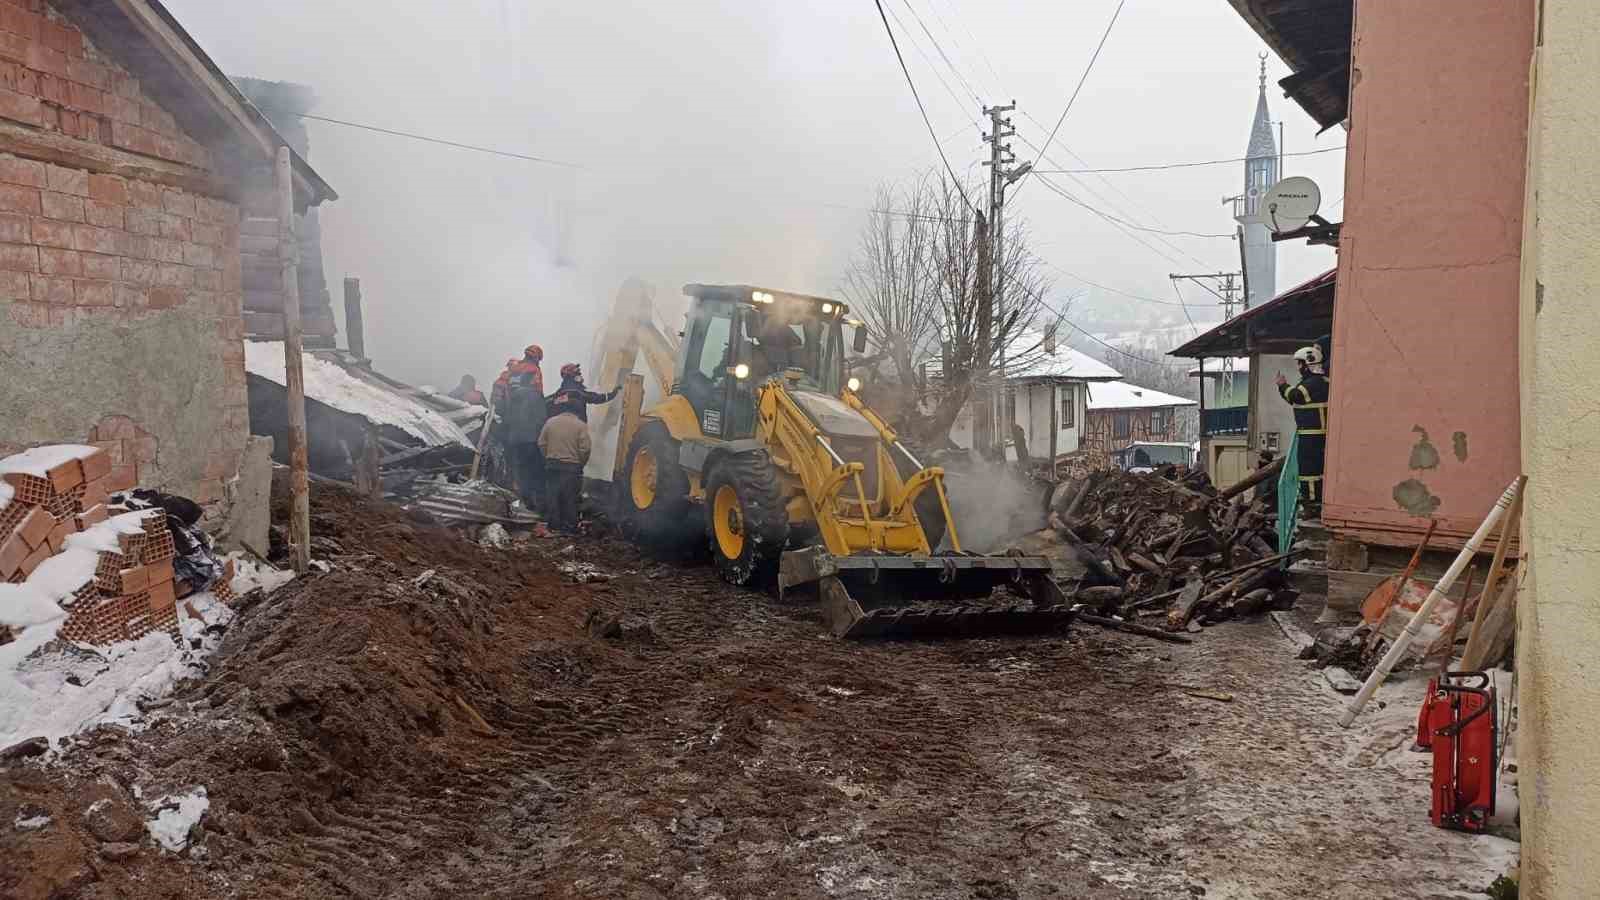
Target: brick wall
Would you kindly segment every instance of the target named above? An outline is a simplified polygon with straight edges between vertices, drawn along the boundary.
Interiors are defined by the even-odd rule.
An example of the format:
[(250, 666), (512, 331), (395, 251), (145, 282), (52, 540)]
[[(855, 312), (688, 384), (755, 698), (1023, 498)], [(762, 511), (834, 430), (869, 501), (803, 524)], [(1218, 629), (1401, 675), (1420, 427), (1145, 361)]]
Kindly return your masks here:
[[(139, 466), (139, 481), (182, 492), (203, 502), (218, 499), (237, 466), (249, 430), (244, 368), (239, 208), (227, 200), (148, 180), (56, 164), (0, 132), (0, 378), (38, 392), (37, 406), (0, 396), (0, 446), (76, 440), (113, 442), (118, 464)], [(143, 94), (139, 82), (42, 1), (0, 0), (0, 122), (182, 165), (202, 184), (213, 166), (212, 151), (182, 132), (172, 114)]]

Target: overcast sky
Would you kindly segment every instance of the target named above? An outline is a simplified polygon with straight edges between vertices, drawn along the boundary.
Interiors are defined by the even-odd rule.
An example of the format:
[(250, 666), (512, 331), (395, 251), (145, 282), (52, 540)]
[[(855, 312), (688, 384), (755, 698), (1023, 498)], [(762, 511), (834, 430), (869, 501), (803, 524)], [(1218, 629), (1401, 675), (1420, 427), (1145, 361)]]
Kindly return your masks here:
[[(941, 165), (871, 0), (775, 0), (567, 3), (509, 0), (165, 0), (169, 8), (228, 73), (311, 84), (320, 97), (317, 114), (573, 163), (576, 169), (490, 156), (311, 121), (311, 162), (342, 195), (323, 212), (325, 256), (336, 302), (344, 275), (363, 279), (369, 352), (385, 372), (410, 381), (448, 386), (464, 370), (486, 379), (530, 341), (544, 344), (548, 362), (589, 361), (590, 336), (622, 279), (632, 273), (655, 283), (670, 304), (685, 281), (740, 281), (824, 294), (836, 291), (875, 187)], [(1245, 151), (1257, 90), (1257, 54), (1267, 49), (1224, 0), (1129, 0), (1041, 168), (1142, 166), (1238, 157)], [(1041, 145), (1082, 74), (1117, 1), (1100, 0), (883, 0), (950, 163), (981, 178), (977, 101), (1017, 102), (1019, 135)], [(1238, 249), (1231, 240), (1128, 233), (1036, 183), (1025, 183), (1008, 214), (1026, 216), (1057, 279), (1057, 299), (1076, 296), (1078, 314), (1128, 311), (1157, 324), (1183, 322), (1182, 311), (1089, 287), (1079, 277), (1128, 293), (1173, 300), (1168, 273), (1238, 269)], [(1053, 178), (1064, 190), (1113, 217), (1163, 230), (1230, 234), (1234, 227), (1222, 198), (1242, 191), (1243, 164)], [(1267, 61), (1272, 115), (1284, 119), (1288, 153), (1340, 147), (1342, 129), (1316, 137), (1316, 125), (1273, 84), (1288, 71), (1275, 56)], [(1342, 198), (1343, 151), (1287, 159), (1286, 173), (1310, 175), (1323, 187), (1325, 212)], [(1332, 266), (1330, 249), (1280, 244), (1278, 288), (1288, 287)], [(1201, 289), (1187, 288), (1196, 322), (1218, 318)], [(561, 219), (573, 266), (556, 265)], [(924, 23), (961, 76), (953, 75), (923, 31)], [(1018, 160), (1035, 158), (1019, 138)]]

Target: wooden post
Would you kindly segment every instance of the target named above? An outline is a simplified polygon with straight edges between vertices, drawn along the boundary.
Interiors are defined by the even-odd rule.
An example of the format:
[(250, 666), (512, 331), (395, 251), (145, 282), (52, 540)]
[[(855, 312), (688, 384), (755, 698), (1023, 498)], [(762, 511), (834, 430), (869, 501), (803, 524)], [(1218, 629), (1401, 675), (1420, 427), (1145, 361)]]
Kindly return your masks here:
[[(1049, 475), (1049, 479), (1052, 484), (1059, 481), (1056, 465), (1056, 461), (1059, 454), (1058, 439), (1060, 404), (1060, 394), (1064, 386), (1052, 382), (1049, 393), (1050, 399)], [(1070, 387), (1065, 388), (1070, 398)]]
[(276, 165), (277, 207), (279, 222), (279, 251), (282, 268), (282, 298), (284, 322), (284, 343), (291, 495), (290, 538), (295, 572), (304, 574), (309, 568), (309, 518), (308, 455), (302, 357), (302, 334), (298, 282), (298, 248), (294, 231), (294, 190), (290, 151), (287, 146), (280, 146), (277, 152)]
[(364, 345), (364, 328), (362, 300), (359, 278), (345, 277), (344, 284), (345, 325), (348, 350), (352, 355), (363, 359), (367, 358)]

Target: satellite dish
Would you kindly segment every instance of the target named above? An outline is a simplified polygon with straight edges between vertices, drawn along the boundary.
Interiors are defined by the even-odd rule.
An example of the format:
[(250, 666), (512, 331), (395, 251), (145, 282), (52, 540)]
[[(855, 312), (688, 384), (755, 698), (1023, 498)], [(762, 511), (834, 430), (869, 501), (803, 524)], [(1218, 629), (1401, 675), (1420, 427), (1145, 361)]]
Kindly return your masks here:
[(1318, 212), (1321, 200), (1320, 187), (1311, 179), (1304, 176), (1292, 176), (1281, 180), (1270, 189), (1262, 200), (1261, 208), (1268, 223), (1275, 233), (1291, 232), (1306, 226)]

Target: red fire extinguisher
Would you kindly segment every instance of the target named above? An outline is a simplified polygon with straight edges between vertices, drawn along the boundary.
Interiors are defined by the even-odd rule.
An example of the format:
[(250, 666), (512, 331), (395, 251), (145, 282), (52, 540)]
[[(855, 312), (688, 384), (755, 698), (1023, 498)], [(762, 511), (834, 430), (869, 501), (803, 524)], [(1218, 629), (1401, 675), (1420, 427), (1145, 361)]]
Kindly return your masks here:
[(1431, 820), (1438, 827), (1471, 832), (1484, 831), (1495, 808), (1498, 776), (1498, 733), (1496, 693), (1488, 673), (1479, 671), (1445, 673), (1431, 681), (1418, 719), (1417, 749), (1432, 750), (1433, 760)]

